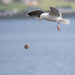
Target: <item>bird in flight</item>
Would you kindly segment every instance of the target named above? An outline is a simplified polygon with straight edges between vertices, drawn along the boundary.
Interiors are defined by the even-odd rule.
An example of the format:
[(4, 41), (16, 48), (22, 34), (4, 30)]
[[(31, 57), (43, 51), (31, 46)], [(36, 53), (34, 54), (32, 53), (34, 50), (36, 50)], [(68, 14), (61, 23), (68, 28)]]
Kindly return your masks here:
[(63, 19), (62, 16), (61, 12), (56, 9), (57, 8), (51, 7), (50, 6), (50, 11), (46, 11), (42, 10), (41, 9), (32, 11), (26, 14), (29, 16), (39, 18), (39, 22), (41, 19), (49, 20), (47, 21), (57, 22), (57, 30), (60, 31), (60, 22), (64, 23), (65, 24), (70, 24), (70, 21), (67, 19)]

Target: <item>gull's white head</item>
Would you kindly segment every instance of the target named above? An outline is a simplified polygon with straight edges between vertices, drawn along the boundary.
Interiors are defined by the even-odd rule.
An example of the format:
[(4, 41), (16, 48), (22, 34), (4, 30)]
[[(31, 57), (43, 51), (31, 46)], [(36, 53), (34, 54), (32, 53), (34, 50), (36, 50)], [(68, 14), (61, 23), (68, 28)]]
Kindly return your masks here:
[(39, 22), (43, 17), (45, 19), (48, 15), (49, 17), (49, 13), (42, 13), (40, 16)]
[(40, 21), (43, 17), (44, 19), (44, 14), (41, 14), (39, 20)]

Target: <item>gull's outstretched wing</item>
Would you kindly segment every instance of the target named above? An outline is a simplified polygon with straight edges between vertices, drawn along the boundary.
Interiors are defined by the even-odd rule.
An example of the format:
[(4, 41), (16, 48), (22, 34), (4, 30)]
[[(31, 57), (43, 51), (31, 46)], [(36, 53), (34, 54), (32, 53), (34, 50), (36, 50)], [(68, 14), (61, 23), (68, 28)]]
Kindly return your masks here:
[(40, 18), (40, 16), (43, 12), (44, 13), (46, 12), (42, 10), (36, 10), (32, 11), (26, 14), (32, 17)]
[(50, 15), (57, 16), (58, 17), (62, 17), (62, 15), (56, 8), (52, 7), (50, 7)]

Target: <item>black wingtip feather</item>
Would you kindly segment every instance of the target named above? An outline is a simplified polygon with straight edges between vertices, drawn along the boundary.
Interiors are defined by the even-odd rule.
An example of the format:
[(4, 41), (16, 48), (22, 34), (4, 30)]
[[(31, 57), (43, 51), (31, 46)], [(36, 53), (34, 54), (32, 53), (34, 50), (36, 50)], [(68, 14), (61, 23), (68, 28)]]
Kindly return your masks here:
[(44, 11), (40, 10), (36, 10), (32, 11), (26, 14), (32, 17), (37, 17), (38, 19), (43, 12), (44, 14)]

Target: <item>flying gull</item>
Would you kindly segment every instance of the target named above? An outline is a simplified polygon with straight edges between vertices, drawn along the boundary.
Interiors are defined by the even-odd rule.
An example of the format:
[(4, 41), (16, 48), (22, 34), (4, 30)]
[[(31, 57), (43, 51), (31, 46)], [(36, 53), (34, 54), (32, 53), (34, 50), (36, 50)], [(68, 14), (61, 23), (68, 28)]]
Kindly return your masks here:
[(39, 18), (39, 22), (42, 18), (49, 21), (55, 22), (59, 23), (57, 25), (57, 30), (60, 31), (60, 22), (64, 23), (65, 24), (70, 24), (70, 21), (68, 19), (64, 19), (62, 18), (62, 14), (59, 12), (61, 11), (59, 11), (55, 8), (54, 7), (50, 7), (50, 11), (46, 11), (42, 10), (38, 9), (40, 10), (35, 10), (28, 13), (26, 14), (32, 17), (34, 17)]

